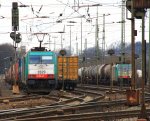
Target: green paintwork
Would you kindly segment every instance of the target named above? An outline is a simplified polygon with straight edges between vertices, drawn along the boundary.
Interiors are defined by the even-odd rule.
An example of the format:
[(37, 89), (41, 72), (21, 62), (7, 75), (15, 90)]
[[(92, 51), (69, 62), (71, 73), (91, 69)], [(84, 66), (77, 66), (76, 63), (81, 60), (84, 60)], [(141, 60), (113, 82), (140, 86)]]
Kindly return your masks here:
[(28, 73), (29, 71), (28, 70), (29, 58), (30, 55), (41, 55), (45, 56), (43, 55), (47, 56), (45, 55), (52, 56), (53, 57), (52, 62), (54, 64), (54, 68), (55, 80), (57, 80), (57, 58), (55, 53), (50, 51), (40, 51), (42, 52), (38, 51), (37, 52), (35, 51), (31, 51), (27, 53), (25, 57), (25, 79), (26, 81), (28, 77)]

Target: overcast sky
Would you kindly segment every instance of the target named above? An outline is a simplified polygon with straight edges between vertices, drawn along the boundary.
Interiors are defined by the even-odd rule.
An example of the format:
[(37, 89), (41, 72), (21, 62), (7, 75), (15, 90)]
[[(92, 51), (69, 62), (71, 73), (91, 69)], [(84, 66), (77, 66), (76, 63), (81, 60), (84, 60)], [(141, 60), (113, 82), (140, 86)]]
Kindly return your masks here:
[[(117, 23), (121, 21), (121, 8), (122, 0), (16, 0), (18, 1), (10, 0), (0, 0), (0, 36), (1, 40), (0, 43), (9, 43), (13, 44), (13, 40), (10, 37), (10, 33), (12, 30), (11, 20), (11, 16), (12, 2), (18, 2), (18, 5), (28, 5), (25, 7), (19, 7), (19, 31), (22, 35), (22, 42), (18, 45), (25, 45), (29, 49), (34, 46), (38, 46), (38, 41), (34, 33), (47, 33), (43, 41), (43, 45), (52, 48), (50, 49), (54, 51), (54, 40), (56, 45), (55, 49), (60, 49), (61, 38), (61, 34), (57, 32), (64, 32), (62, 35), (63, 43), (63, 47), (70, 46), (70, 37), (71, 39), (71, 46), (75, 53), (76, 51), (76, 43), (78, 43), (78, 49), (81, 50), (81, 17), (82, 19), (82, 42), (83, 40), (82, 46), (84, 50), (85, 41), (87, 38), (87, 47), (93, 47), (95, 44), (95, 24), (97, 12), (98, 7), (99, 39), (100, 48), (101, 47), (103, 32), (103, 14), (105, 14), (105, 38), (106, 48), (112, 47), (121, 42), (121, 23)], [(130, 43), (131, 39), (131, 28), (130, 21), (126, 19), (126, 30), (125, 34), (126, 36), (125, 41)], [(136, 37), (136, 41), (141, 41), (141, 20), (136, 20), (136, 28), (138, 31), (138, 36)], [(148, 14), (146, 17), (146, 35), (145, 37), (148, 41)], [(50, 46), (47, 44), (49, 40), (51, 42)], [(69, 21), (73, 21), (76, 23), (69, 23)], [(97, 4), (101, 5), (99, 7), (95, 6)], [(61, 21), (61, 23), (57, 22)], [(71, 30), (71, 35), (70, 33)]]

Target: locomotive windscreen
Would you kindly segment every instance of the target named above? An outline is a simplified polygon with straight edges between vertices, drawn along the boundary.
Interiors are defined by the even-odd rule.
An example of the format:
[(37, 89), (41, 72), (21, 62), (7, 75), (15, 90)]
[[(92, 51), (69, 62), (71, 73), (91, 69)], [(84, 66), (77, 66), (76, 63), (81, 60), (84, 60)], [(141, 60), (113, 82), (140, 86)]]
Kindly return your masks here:
[(52, 56), (44, 56), (34, 55), (30, 55), (29, 59), (29, 63), (32, 64), (48, 64), (52, 63)]
[(41, 63), (40, 60), (41, 62), (40, 56), (34, 55), (33, 57), (33, 55), (29, 57), (29, 63), (32, 64), (37, 64)]
[(116, 66), (117, 68), (118, 78), (131, 78), (131, 72), (132, 74), (131, 68), (131, 64), (117, 64)]
[(42, 58), (42, 64), (47, 64), (52, 63), (52, 56), (42, 56), (41, 60)]

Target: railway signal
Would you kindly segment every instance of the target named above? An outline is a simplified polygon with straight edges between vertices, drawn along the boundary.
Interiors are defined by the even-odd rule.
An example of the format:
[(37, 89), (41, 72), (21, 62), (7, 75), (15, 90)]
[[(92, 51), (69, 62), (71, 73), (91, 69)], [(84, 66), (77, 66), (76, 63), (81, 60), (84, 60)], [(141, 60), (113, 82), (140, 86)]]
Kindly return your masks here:
[(60, 50), (59, 54), (60, 52), (60, 55), (65, 56), (67, 54), (66, 51), (67, 50)]
[(12, 31), (18, 31), (19, 29), (19, 16), (18, 3), (17, 2), (13, 2), (12, 5)]
[(16, 43), (20, 43), (22, 39), (21, 34), (19, 33), (12, 32), (11, 31), (10, 36)]
[(64, 49), (60, 50), (59, 54), (62, 56), (62, 80), (63, 84), (62, 87), (63, 89), (61, 90), (64, 90), (64, 57), (67, 53), (66, 54), (66, 50), (62, 50)]
[[(18, 34), (15, 32), (19, 30), (19, 16), (18, 3), (16, 2), (12, 2), (12, 31), (14, 31), (10, 33), (10, 36), (14, 41), (15, 55), (15, 59), (14, 60), (16, 65), (16, 47), (17, 49), (16, 43), (19, 43), (21, 40), (21, 35), (19, 32)], [(19, 88), (16, 82), (16, 77), (14, 80), (13, 91), (12, 89), (13, 93), (18, 94), (19, 92)], [(14, 72), (16, 76), (16, 69)]]

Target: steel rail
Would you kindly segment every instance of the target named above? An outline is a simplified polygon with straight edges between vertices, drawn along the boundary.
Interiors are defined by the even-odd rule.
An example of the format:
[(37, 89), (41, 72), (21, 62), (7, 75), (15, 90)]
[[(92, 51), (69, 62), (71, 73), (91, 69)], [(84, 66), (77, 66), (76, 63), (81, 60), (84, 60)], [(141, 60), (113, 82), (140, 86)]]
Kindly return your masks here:
[[(81, 89), (85, 88), (97, 90), (103, 91), (110, 90), (111, 87), (110, 86), (98, 85), (100, 86), (93, 85), (89, 85), (85, 84), (85, 85), (80, 86), (82, 85), (78, 85), (77, 89), (78, 88), (83, 88)], [(113, 91), (118, 91), (116, 92), (121, 91), (118, 86), (114, 86), (113, 89)], [(128, 87), (124, 87), (125, 88), (123, 88), (125, 92), (127, 88), (128, 89), (130, 88)], [(123, 91), (123, 90), (122, 89), (122, 91)]]
[(58, 97), (51, 97), (47, 95), (29, 95), (31, 96), (23, 95), (25, 96), (15, 97), (1, 98), (0, 101), (0, 103), (4, 103), (4, 100), (9, 100), (9, 102), (22, 101), (24, 101), (32, 99), (45, 98), (47, 99), (58, 100)]
[(83, 102), (85, 100), (80, 99), (82, 98), (81, 96), (77, 98), (74, 98), (67, 100), (59, 102), (54, 103), (54, 104), (39, 106), (37, 106), (33, 108), (25, 108), (6, 110), (1, 110), (0, 115), (0, 119), (3, 119), (9, 117), (14, 117), (21, 116), (27, 114), (29, 114), (33, 112), (36, 113), (47, 110), (51, 110), (50, 109), (55, 112), (55, 108), (57, 110), (65, 106), (72, 107), (69, 105), (67, 105), (67, 103), (71, 103), (72, 100), (72, 102), (75, 101), (79, 101)]
[(78, 88), (85, 88), (94, 89), (94, 90), (98, 89), (104, 91), (102, 90), (106, 90), (110, 89), (109, 86), (98, 85), (100, 86), (94, 85), (84, 84), (82, 85), (78, 85), (77, 89)]
[[(112, 106), (118, 106), (123, 105), (125, 104), (125, 100), (121, 100), (119, 101), (111, 101), (111, 103), (109, 102), (104, 102), (106, 103), (100, 102), (98, 103), (100, 104), (93, 103), (95, 102), (90, 102), (90, 104), (86, 103), (87, 104), (82, 104), (78, 106), (67, 106), (67, 105), (63, 107), (60, 107), (53, 109), (50, 110), (50, 109), (41, 110), (40, 112), (36, 112), (32, 113), (34, 112), (27, 114), (22, 115), (24, 116), (15, 116), (15, 115), (11, 118), (7, 118), (7, 120), (13, 119), (14, 116), (17, 119), (31, 118), (36, 117), (41, 117), (49, 115), (49, 116), (52, 115), (50, 116), (55, 115), (60, 115), (69, 114), (78, 113), (82, 111), (86, 111), (91, 109), (94, 110), (92, 109), (96, 110), (95, 109), (99, 111), (102, 111), (103, 109), (103, 107), (108, 107), (106, 108), (110, 107), (109, 108)], [(92, 112), (91, 110), (90, 112)]]
[[(51, 116), (41, 117), (31, 118), (17, 119), (17, 121), (43, 121), (47, 120), (54, 121), (75, 121), (79, 120), (77, 121), (90, 120), (88, 121), (96, 119), (101, 120), (107, 120), (111, 119), (111, 120), (115, 119), (130, 118), (138, 117), (138, 116), (140, 112), (140, 110), (134, 110), (132, 111), (123, 111), (107, 112), (99, 112), (85, 113), (77, 114), (63, 115)], [(147, 109), (147, 112), (150, 116), (150, 109)], [(13, 119), (9, 120), (6, 121), (13, 121)], [(15, 121), (15, 118), (14, 119)]]
[[(2, 114), (3, 118), (8, 117), (8, 116), (11, 117), (16, 117), (16, 119), (18, 118), (33, 117), (44, 116), (42, 115), (47, 116), (48, 114), (50, 115), (54, 115), (62, 113), (64, 114), (65, 113), (74, 113), (82, 111), (87, 111), (88, 108), (88, 110), (92, 109), (96, 109), (100, 110), (104, 107), (108, 107), (112, 106), (121, 105), (125, 104), (125, 101), (123, 100), (119, 100), (121, 101), (114, 101), (108, 102), (110, 101), (104, 102), (92, 102), (84, 103), (79, 105), (71, 106), (67, 105), (57, 106), (52, 106), (51, 108), (49, 107), (42, 109), (37, 108), (37, 110), (34, 110), (34, 111), (30, 109), (31, 112), (26, 113), (26, 110), (24, 113), (24, 109), (22, 113), (21, 111), (19, 112), (15, 112), (17, 113), (12, 112), (12, 115), (10, 112), (7, 116), (7, 114), (5, 114), (5, 117), (4, 117), (4, 113), (3, 116)], [(9, 119), (11, 118), (7, 118)]]

